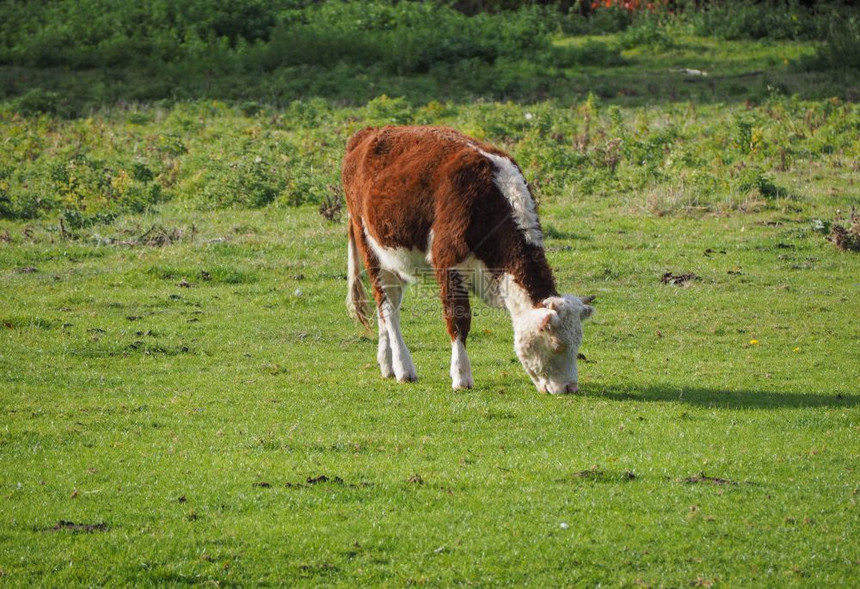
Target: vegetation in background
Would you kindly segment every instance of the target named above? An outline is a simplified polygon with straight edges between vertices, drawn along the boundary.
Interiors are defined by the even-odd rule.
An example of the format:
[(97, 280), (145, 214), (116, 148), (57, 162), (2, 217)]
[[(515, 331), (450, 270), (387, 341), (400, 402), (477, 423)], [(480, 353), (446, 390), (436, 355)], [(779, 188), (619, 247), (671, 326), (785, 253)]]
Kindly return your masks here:
[(342, 146), (349, 133), (363, 124), (447, 123), (505, 146), (528, 168), (544, 197), (574, 200), (585, 194), (625, 200), (659, 215), (683, 211), (799, 207), (808, 194), (797, 175), (822, 166), (840, 178), (857, 167), (858, 117), (850, 67), (858, 19), (833, 3), (774, 11), (765, 4), (712, 4), (706, 10), (687, 5), (617, 3), (564, 12), (557, 6), (530, 6), (469, 16), (438, 3), (323, 2), (304, 5), (294, 2), (112, 2), (85, 0), (81, 2), (9, 2), (0, 7), (0, 76), (6, 79), (0, 117), (5, 142), (0, 153), (0, 218), (27, 219), (62, 212), (72, 228), (88, 218), (143, 211), (172, 200), (200, 209), (316, 204), (335, 197)]
[(550, 101), (528, 105), (487, 103), (468, 106), (435, 102), (416, 108), (401, 99), (382, 96), (357, 109), (337, 108), (320, 99), (294, 103), (282, 111), (260, 106), (236, 108), (217, 101), (178, 105), (170, 109), (138, 106), (83, 119), (65, 120), (45, 115), (25, 118), (8, 114), (0, 119), (5, 142), (0, 158), (0, 217), (27, 219), (63, 211), (86, 216), (146, 211), (169, 200), (199, 209), (319, 204), (338, 192), (340, 160), (347, 137), (361, 126), (385, 124), (448, 124), (507, 148), (526, 169), (542, 199), (573, 203), (584, 197), (596, 197), (661, 214), (770, 209), (797, 211), (820, 201), (802, 179), (813, 173), (830, 178), (838, 195), (860, 166), (860, 108), (837, 100), (813, 102), (775, 96), (756, 106), (718, 107), (688, 103), (630, 108), (605, 103), (593, 96), (567, 108)]
[[(843, 70), (856, 82), (859, 46), (856, 12), (835, 3), (818, 3), (812, 10), (793, 3), (777, 10), (764, 3), (711, 3), (700, 9), (683, 2), (628, 11), (620, 2), (591, 9), (586, 16), (579, 10), (560, 11), (563, 5), (525, 5), (509, 10), (467, 16), (441, 3), (328, 0), (316, 3), (200, 0), (182, 2), (82, 0), (78, 2), (6, 2), (0, 5), (0, 99), (12, 100), (17, 111), (80, 116), (92, 108), (124, 102), (191, 99), (254, 100), (281, 107), (294, 100), (321, 97), (359, 105), (383, 93), (407, 97), (412, 103), (475, 98), (528, 100), (584, 94), (568, 80), (572, 73), (598, 67), (641, 66), (636, 56), (622, 57), (622, 51), (634, 49), (681, 49), (686, 35), (724, 40), (784, 40), (809, 43), (816, 57), (796, 64), (799, 71)], [(565, 36), (606, 37), (605, 42), (556, 43)], [(800, 91), (830, 90), (820, 77)]]

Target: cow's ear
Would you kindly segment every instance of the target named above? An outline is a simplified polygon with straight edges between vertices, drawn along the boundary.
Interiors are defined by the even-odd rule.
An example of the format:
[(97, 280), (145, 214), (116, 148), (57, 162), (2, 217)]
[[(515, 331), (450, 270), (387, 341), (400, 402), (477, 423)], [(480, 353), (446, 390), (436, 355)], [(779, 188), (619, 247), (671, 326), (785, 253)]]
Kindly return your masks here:
[(544, 315), (539, 324), (538, 329), (541, 331), (545, 331), (549, 329), (553, 324), (557, 323), (558, 319), (558, 313), (553, 310), (547, 310)]
[(553, 311), (558, 311), (566, 302), (564, 298), (560, 297), (550, 297), (543, 300), (542, 304), (544, 307)]
[(595, 310), (592, 306), (585, 304), (580, 312), (580, 321), (584, 321), (590, 318), (593, 314)]

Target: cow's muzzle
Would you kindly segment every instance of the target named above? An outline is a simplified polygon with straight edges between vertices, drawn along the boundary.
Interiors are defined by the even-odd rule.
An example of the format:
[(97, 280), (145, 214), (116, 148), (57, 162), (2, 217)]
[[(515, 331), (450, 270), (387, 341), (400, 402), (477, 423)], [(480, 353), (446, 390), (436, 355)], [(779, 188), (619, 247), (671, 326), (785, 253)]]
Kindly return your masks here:
[(540, 387), (541, 392), (552, 394), (572, 394), (578, 392), (578, 384), (573, 382), (567, 383), (557, 383), (549, 382)]

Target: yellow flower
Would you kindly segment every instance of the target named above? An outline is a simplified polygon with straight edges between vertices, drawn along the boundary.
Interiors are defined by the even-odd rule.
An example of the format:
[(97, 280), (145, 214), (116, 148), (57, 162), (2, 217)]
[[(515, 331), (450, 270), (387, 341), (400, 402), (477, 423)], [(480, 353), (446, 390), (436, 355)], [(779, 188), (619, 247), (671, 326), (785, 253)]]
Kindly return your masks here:
[(749, 341), (749, 345), (756, 345), (760, 342), (756, 339), (752, 339)]

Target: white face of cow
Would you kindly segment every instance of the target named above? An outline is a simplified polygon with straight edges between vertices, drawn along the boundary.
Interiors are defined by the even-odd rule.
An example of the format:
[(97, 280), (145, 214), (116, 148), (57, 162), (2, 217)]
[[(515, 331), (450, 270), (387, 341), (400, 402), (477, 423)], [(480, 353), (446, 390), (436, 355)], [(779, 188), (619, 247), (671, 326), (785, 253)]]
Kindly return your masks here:
[(594, 308), (588, 305), (594, 297), (582, 299), (569, 294), (562, 297), (552, 297), (543, 301), (543, 306), (531, 309), (515, 324), (515, 351), (525, 369), (539, 390), (553, 394), (574, 393), (578, 391), (577, 355), (582, 339), (582, 323), (593, 314)]

